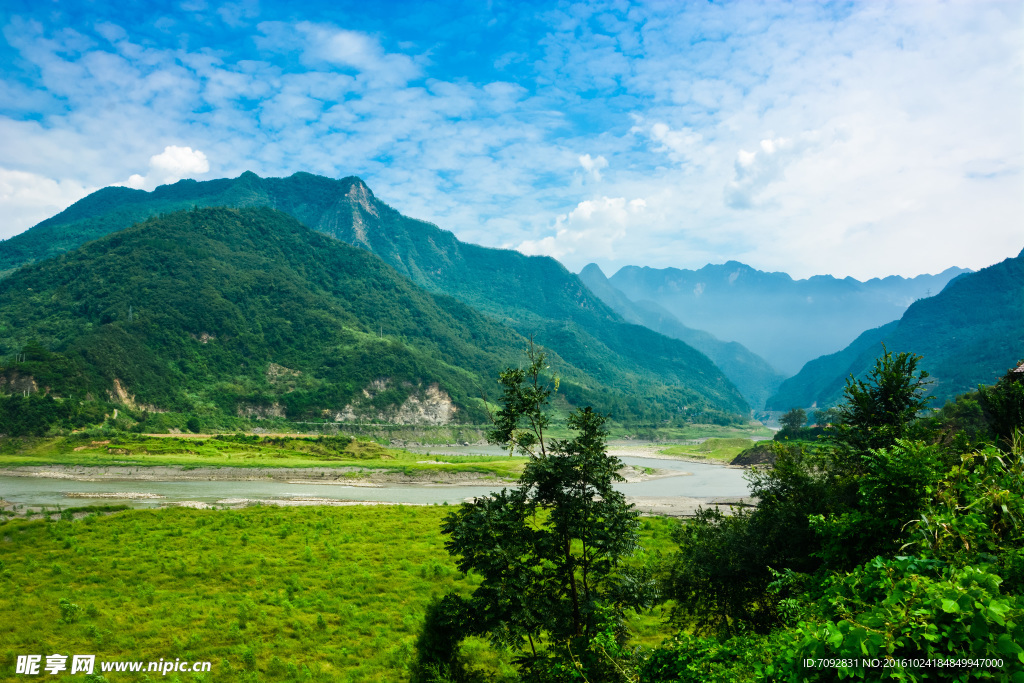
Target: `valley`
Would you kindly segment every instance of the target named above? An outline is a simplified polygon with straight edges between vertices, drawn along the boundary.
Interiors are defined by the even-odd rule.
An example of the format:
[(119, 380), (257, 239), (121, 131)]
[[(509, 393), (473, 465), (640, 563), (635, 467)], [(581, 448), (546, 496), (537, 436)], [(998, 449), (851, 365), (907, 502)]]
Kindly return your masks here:
[[(657, 683), (677, 680), (688, 663), (753, 682), (767, 666), (789, 671), (831, 627), (836, 596), (800, 623), (788, 622), (775, 591), (790, 590), (807, 606), (810, 593), (842, 588), (779, 588), (781, 581), (857, 581), (865, 561), (888, 562), (895, 543), (912, 543), (902, 525), (922, 508), (935, 516), (958, 477), (975, 477), (972, 494), (998, 488), (1010, 520), (1020, 517), (1020, 447), (1012, 439), (1024, 401), (1009, 360), (1024, 343), (1021, 256), (978, 271), (865, 283), (765, 274), (736, 263), (688, 274), (621, 271), (609, 278), (595, 265), (575, 276), (553, 259), (479, 247), (387, 207), (357, 178), (261, 178), (249, 172), (235, 179), (181, 182), (149, 192), (107, 187), (0, 248), (0, 420), (0, 587), (0, 609), (21, 619), (0, 634), (21, 649), (92, 648), (109, 656), (168, 657), (211, 662), (211, 674), (191, 681), (524, 681), (536, 671), (582, 661), (565, 654), (581, 647), (594, 680)], [(862, 333), (841, 352), (811, 360), (794, 377), (783, 377), (812, 343), (778, 356), (767, 344), (789, 325), (789, 341), (812, 333), (795, 323), (811, 309), (785, 312), (811, 285), (824, 287), (824, 306), (900, 311), (901, 318)], [(978, 595), (1017, 615), (1017, 528), (985, 521), (969, 534), (996, 534), (986, 545), (1009, 592)], [(676, 295), (698, 276), (712, 309), (759, 310), (746, 344)], [(829, 425), (776, 431), (753, 419), (799, 407)], [(1011, 655), (1018, 621), (990, 622), (991, 642), (971, 648)], [(549, 604), (513, 637), (506, 631), (534, 602)], [(585, 617), (571, 586), (594, 579)], [(744, 656), (704, 660), (704, 648), (742, 648)], [(858, 328), (855, 319), (814, 343), (828, 344)], [(926, 285), (941, 290), (911, 303), (907, 293)], [(941, 574), (925, 590), (942, 591), (957, 577)], [(919, 552), (944, 558), (961, 551), (937, 545)], [(885, 395), (901, 405), (900, 411), (877, 410)], [(925, 411), (929, 398), (957, 400)], [(913, 375), (919, 364), (939, 381)], [(582, 631), (559, 635), (575, 619)]]

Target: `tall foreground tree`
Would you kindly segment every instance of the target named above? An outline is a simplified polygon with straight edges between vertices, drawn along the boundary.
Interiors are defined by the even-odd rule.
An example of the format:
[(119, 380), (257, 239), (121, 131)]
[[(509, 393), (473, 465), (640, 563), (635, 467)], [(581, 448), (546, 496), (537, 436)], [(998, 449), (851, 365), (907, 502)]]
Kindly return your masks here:
[(605, 664), (591, 646), (595, 638), (619, 632), (622, 610), (641, 599), (621, 570), (622, 560), (636, 549), (638, 540), (638, 515), (615, 488), (622, 462), (606, 453), (605, 417), (587, 407), (570, 414), (568, 425), (577, 435), (568, 440), (548, 439), (545, 432), (549, 421), (544, 411), (554, 388), (543, 382), (544, 355), (531, 349), (527, 369), (508, 369), (500, 375), (503, 405), (488, 439), (530, 458), (516, 487), (465, 504), (443, 520), (442, 531), (450, 537), (445, 546), (463, 572), (477, 574), (482, 580), (472, 595), (454, 610), (452, 596), (448, 596), (448, 623), (460, 620), (464, 635), (483, 634), (498, 643), (525, 652), (519, 661), (524, 680), (541, 681), (569, 680), (577, 673), (598, 674)]
[(897, 439), (906, 438), (914, 418), (927, 407), (930, 399), (926, 394), (928, 372), (916, 370), (923, 357), (910, 353), (902, 352), (895, 355), (883, 347), (883, 355), (876, 360), (875, 366), (864, 379), (848, 378), (844, 392), (844, 400), (838, 407), (835, 420), (832, 425), (831, 440), (848, 460), (853, 459), (851, 465), (856, 471), (862, 455), (873, 449), (887, 448), (893, 445)]

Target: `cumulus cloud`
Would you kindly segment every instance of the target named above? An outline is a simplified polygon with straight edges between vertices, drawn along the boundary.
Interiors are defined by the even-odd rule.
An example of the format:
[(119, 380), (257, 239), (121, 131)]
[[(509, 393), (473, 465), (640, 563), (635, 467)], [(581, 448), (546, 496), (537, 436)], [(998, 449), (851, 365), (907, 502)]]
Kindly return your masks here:
[(728, 206), (735, 209), (750, 209), (754, 207), (758, 194), (772, 183), (782, 178), (787, 164), (791, 163), (812, 146), (813, 136), (806, 136), (798, 140), (787, 138), (763, 139), (755, 151), (739, 150), (734, 164), (735, 178), (725, 187), (725, 201)]
[(131, 175), (126, 184), (130, 187), (137, 189), (152, 189), (158, 185), (172, 183), (182, 179), (204, 174), (209, 172), (210, 166), (207, 157), (202, 151), (194, 150), (190, 147), (182, 147), (171, 145), (165, 147), (163, 152), (152, 156), (149, 161), (149, 171), (145, 176), (138, 174)]
[(542, 254), (573, 261), (595, 258), (614, 258), (618, 244), (633, 229), (637, 227), (637, 219), (646, 209), (646, 201), (641, 198), (630, 200), (621, 197), (615, 198), (603, 197), (599, 199), (582, 201), (569, 213), (558, 217), (555, 227), (555, 234), (536, 240), (524, 240), (515, 249), (530, 256)]
[(590, 154), (579, 155), (579, 162), (583, 169), (596, 181), (601, 181), (601, 169), (608, 168), (608, 161), (604, 156), (600, 155), (593, 159)]
[(57, 213), (98, 188), (85, 186), (72, 180), (57, 180), (37, 174), (0, 167), (0, 207), (3, 207), (3, 219), (0, 223), (0, 239), (6, 239), (39, 222)]
[(644, 135), (657, 144), (654, 148), (655, 152), (666, 154), (673, 161), (678, 163), (694, 161), (699, 154), (704, 140), (702, 135), (691, 128), (685, 126), (677, 130), (673, 130), (669, 125), (663, 122), (657, 122), (649, 124), (639, 122), (632, 127), (630, 132)]

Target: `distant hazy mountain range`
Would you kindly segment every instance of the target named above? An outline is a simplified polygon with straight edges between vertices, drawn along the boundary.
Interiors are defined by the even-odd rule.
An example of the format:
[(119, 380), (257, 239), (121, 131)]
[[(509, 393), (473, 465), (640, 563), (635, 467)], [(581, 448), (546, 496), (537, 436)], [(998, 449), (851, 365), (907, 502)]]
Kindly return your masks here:
[(665, 335), (684, 341), (708, 356), (738, 388), (751, 406), (756, 410), (762, 410), (766, 401), (778, 388), (784, 377), (773, 369), (765, 360), (737, 342), (724, 342), (706, 332), (688, 327), (664, 308), (651, 301), (632, 301), (612, 285), (596, 264), (589, 264), (579, 274), (581, 280), (607, 304), (628, 321), (648, 327)]
[(785, 376), (794, 374), (808, 361), (824, 354), (833, 353), (849, 344), (863, 332), (899, 318), (914, 301), (937, 293), (951, 280), (969, 270), (950, 268), (937, 275), (923, 275), (913, 278), (894, 276), (861, 282), (852, 278), (838, 279), (831, 276), (815, 276), (805, 280), (793, 280), (788, 274), (762, 272), (738, 262), (731, 261), (720, 265), (708, 265), (698, 270), (660, 269), (632, 266), (623, 267), (609, 279), (609, 283), (634, 302), (652, 302), (666, 310), (688, 327), (706, 331), (719, 339), (738, 342), (764, 359)]
[[(435, 383), (464, 415), (480, 416), (479, 392), (494, 393), (493, 375), (501, 364), (515, 362), (530, 336), (553, 354), (554, 367), (566, 378), (563, 394), (573, 402), (586, 401), (617, 416), (648, 420), (746, 413), (750, 408), (738, 390), (706, 356), (684, 342), (624, 320), (554, 259), (466, 244), (434, 225), (405, 217), (378, 200), (358, 177), (335, 180), (302, 173), (281, 179), (246, 173), (238, 178), (203, 182), (183, 181), (148, 192), (120, 187), (104, 188), (0, 246), (0, 353), (12, 359), (31, 341), (42, 344), (21, 366), (5, 361), (0, 381), (28, 383), (26, 372), (58, 384), (64, 367), (68, 391), (94, 393), (100, 388), (161, 408), (188, 403), (187, 393), (229, 410), (276, 411), (290, 416), (332, 413), (394, 414)], [(277, 211), (207, 214), (192, 207), (264, 208)], [(339, 369), (371, 357), (371, 376)], [(306, 227), (364, 250), (356, 255), (344, 245), (313, 234), (279, 212), (289, 215)], [(394, 351), (381, 355), (374, 331)]]
[(890, 352), (909, 351), (923, 356), (921, 367), (932, 375), (931, 395), (936, 397), (934, 408), (957, 394), (976, 389), (979, 383), (991, 384), (1024, 357), (1024, 254), (1023, 250), (1019, 255), (974, 273), (963, 274), (948, 284), (936, 296), (914, 302), (898, 320), (865, 332), (842, 351), (812, 360), (795, 376), (785, 381), (768, 403), (769, 410), (786, 410), (793, 407), (825, 407), (833, 405), (840, 399), (846, 378), (852, 375), (861, 377), (872, 367), (884, 344)]

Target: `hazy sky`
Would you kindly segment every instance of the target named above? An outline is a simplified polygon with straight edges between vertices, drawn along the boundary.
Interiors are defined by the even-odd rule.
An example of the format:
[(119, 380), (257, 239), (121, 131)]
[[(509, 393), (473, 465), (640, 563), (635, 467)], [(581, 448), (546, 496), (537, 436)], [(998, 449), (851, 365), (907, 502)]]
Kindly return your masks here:
[(609, 274), (624, 264), (692, 268), (733, 259), (800, 277), (821, 273), (860, 278), (939, 271), (952, 265), (980, 268), (1022, 251), (1024, 239), (1024, 2), (721, 2), (391, 2), (184, 2), (0, 0), (0, 238), (16, 234), (98, 188), (118, 183), (147, 189), (186, 177), (213, 179), (252, 170), (266, 177), (305, 171), (336, 177), (359, 175), (386, 202), (408, 215), (432, 221), (470, 242), (556, 256), (573, 271), (594, 260)]

